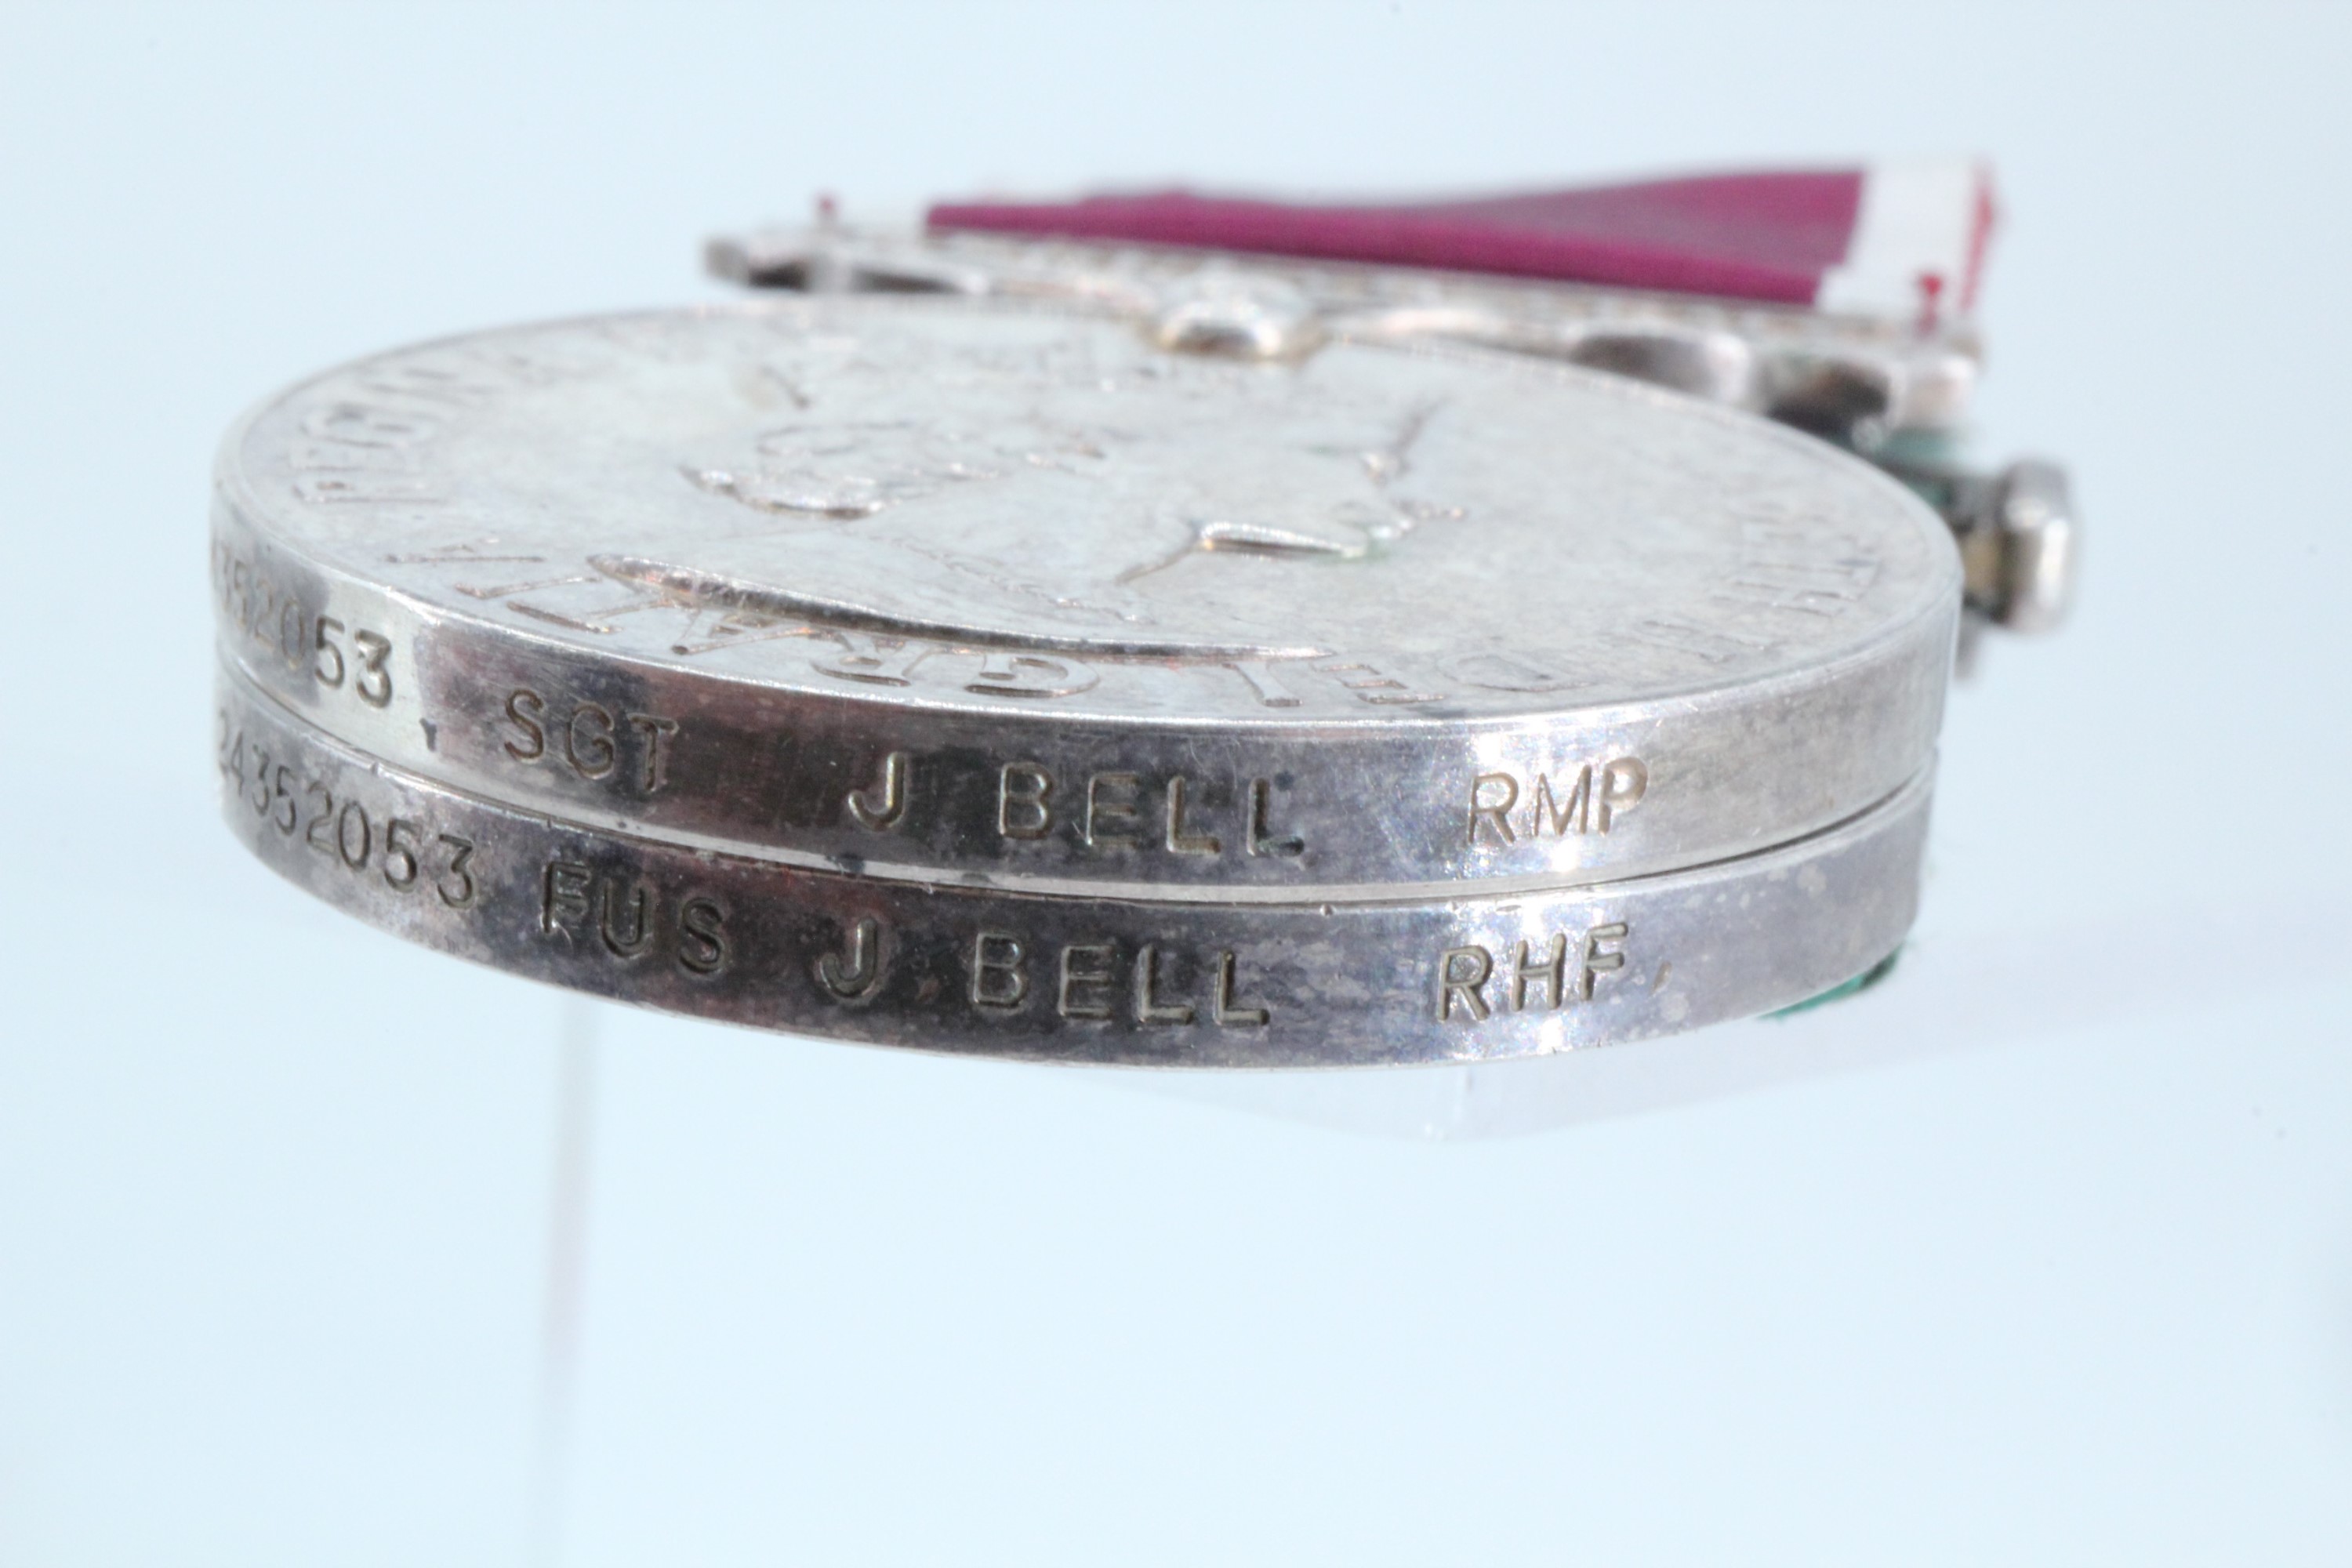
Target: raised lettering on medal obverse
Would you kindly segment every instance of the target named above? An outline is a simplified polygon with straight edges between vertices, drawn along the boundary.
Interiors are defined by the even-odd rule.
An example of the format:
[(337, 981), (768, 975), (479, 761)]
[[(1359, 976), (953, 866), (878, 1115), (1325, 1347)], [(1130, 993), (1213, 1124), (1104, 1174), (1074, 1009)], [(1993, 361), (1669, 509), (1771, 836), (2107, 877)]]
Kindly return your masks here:
[[(1707, 410), (1669, 409), (1609, 380), (1498, 356), (1334, 341), (1295, 367), (1255, 369), (1160, 350), (1121, 323), (1033, 305), (841, 300), (519, 330), (376, 359), (310, 384), (257, 420), (238, 458), (244, 473), (277, 476), (257, 514), (265, 530), (460, 616), (499, 618), (661, 664), (725, 654), (766, 682), (909, 691), (978, 708), (1073, 706), (1117, 717), (1173, 693), (1205, 719), (1451, 710), (1495, 717), (1634, 696), (1654, 679), (1687, 681), (1692, 660), (1777, 666), (1799, 647), (1850, 641), (1849, 625), (1910, 603), (1944, 566), (1876, 481), (1847, 474), (1798, 441)], [(1601, 552), (1612, 564), (1568, 591), (1523, 563)], [(744, 399), (745, 374), (796, 393), (772, 406)], [(382, 530), (395, 517), (414, 537), (384, 547)], [(1496, 465), (1493, 450), (1538, 456)]]

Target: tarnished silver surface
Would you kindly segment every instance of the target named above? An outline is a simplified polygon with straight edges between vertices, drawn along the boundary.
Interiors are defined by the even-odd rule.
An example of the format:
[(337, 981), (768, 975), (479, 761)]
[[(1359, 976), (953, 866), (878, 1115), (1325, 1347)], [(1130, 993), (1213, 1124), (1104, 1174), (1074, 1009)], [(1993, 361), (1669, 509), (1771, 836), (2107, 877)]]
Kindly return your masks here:
[(710, 240), (705, 264), (713, 276), (751, 286), (824, 294), (923, 292), (1083, 302), (1148, 323), (1161, 341), (1270, 356), (1337, 331), (1364, 341), (1467, 343), (1574, 363), (1761, 415), (1844, 446), (1913, 483), (1941, 512), (1969, 553), (1969, 610), (1975, 623), (2028, 634), (2053, 629), (2071, 595), (2078, 527), (2063, 470), (2043, 458), (2020, 461), (1994, 473), (1966, 469), (1954, 461), (1984, 350), (1966, 319), (1933, 321), (1385, 265), (1349, 264), (1201, 249), (966, 232), (877, 229), (824, 223)]
[(953, 299), (807, 300), (520, 328), (391, 353), (325, 374), (269, 403), (233, 433), (221, 461), (213, 562), (225, 649), (281, 701), (386, 763), (524, 808), (685, 845), (890, 879), (1213, 901), (1551, 888), (1706, 863), (1815, 833), (1888, 797), (1929, 763), (1961, 598), (1959, 559), (1943, 525), (1900, 485), (1821, 444), (1740, 415), (1570, 367), (1461, 348), (1361, 341), (1339, 326), (1246, 361), (1214, 333), (1055, 306)]
[(1794, 1003), (1859, 973), (1898, 944), (1913, 916), (1929, 791), (1926, 772), (1873, 809), (1810, 838), (1736, 861), (1629, 881), (1507, 897), (1243, 904), (1042, 897), (802, 870), (555, 822), (426, 782), (334, 742), (226, 670), (219, 682), (218, 742), (226, 818), (263, 861), (318, 898), (409, 940), (517, 973), (621, 1000), (748, 1025), (932, 1050), (1089, 1062), (1236, 1067), (1447, 1061), (1528, 1055), (1654, 1037)]

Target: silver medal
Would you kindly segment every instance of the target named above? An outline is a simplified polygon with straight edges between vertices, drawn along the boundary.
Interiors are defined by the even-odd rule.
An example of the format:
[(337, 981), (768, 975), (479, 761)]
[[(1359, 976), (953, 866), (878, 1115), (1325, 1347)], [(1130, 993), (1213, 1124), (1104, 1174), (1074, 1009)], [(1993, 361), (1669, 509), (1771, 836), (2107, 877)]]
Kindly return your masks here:
[(872, 299), (800, 301), (517, 329), (388, 355), (321, 376), (260, 409), (223, 455), (213, 557), (226, 653), (273, 697), (340, 739), (423, 778), (615, 831), (869, 878), (1097, 896), (1233, 900), (1442, 897), (1645, 876), (1742, 855), (1817, 832), (1886, 799), (1928, 763), (1961, 601), (1959, 557), (1943, 523), (1902, 486), (1814, 440), (1623, 380), (1489, 352), (1324, 336), (1291, 353), (1244, 361), (1170, 348), (1127, 320), (1056, 304)]

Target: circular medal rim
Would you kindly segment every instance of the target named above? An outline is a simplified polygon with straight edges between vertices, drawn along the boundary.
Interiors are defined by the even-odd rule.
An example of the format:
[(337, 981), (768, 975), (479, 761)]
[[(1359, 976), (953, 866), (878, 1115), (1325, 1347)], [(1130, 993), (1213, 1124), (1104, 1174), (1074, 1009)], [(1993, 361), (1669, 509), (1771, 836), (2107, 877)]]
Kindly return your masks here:
[[(518, 643), (606, 667), (656, 672), (719, 691), (822, 700), (907, 712), (927, 711), (1054, 726), (1170, 730), (1212, 725), (1221, 731), (1303, 739), (1331, 730), (1356, 735), (1484, 734), (1622, 722), (1643, 707), (1661, 703), (1740, 708), (1830, 680), (1848, 669), (1901, 655), (1941, 617), (1957, 620), (1964, 572), (1950, 530), (1923, 499), (1884, 470), (1833, 445), (1746, 412), (1582, 366), (1468, 344), (1394, 342), (1340, 330), (1326, 341), (1391, 353), (1490, 367), (1515, 377), (1567, 381), (1625, 400), (1706, 419), (1743, 438), (1763, 437), (1880, 489), (1926, 538), (1933, 562), (1911, 605), (1881, 618), (1863, 637), (1818, 657), (1731, 682), (1693, 679), (1602, 702), (1480, 715), (1423, 710), (1293, 718), (1253, 714), (1149, 713), (1037, 706), (1005, 699), (952, 700), (912, 689), (895, 690), (887, 702), (855, 689), (782, 683), (721, 668), (621, 650), (604, 650), (560, 636), (488, 619), (462, 606), (436, 603), (318, 554), (268, 522), (255, 478), (239, 462), (253, 428), (268, 414), (328, 379), (394, 359), (516, 333), (685, 316), (704, 319), (781, 315), (815, 301), (863, 310), (970, 310), (1139, 326), (1132, 316), (1101, 304), (1013, 297), (914, 294), (825, 296), (585, 312), (442, 334), (331, 364), (266, 395), (246, 408), (223, 435), (214, 464), (214, 495), (254, 537), (352, 591), (397, 599), (446, 635)], [(1103, 664), (1165, 662), (1149, 657), (1079, 655)], [(948, 637), (924, 636), (945, 648), (970, 646)]]

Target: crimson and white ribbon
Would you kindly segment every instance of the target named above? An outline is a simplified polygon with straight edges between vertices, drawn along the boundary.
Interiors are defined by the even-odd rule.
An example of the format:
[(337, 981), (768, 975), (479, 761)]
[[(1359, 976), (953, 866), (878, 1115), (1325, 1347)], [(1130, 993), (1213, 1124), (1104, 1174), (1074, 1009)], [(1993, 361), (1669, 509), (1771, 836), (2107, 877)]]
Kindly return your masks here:
[(1929, 328), (1972, 310), (1995, 210), (1990, 168), (1973, 160), (1941, 160), (1830, 170), (1727, 174), (1467, 199), (1371, 205), (1306, 204), (1165, 191), (1045, 203), (987, 201), (935, 205), (927, 216), (929, 227), (1150, 244), (1356, 262), (1416, 266), (1908, 317)]

